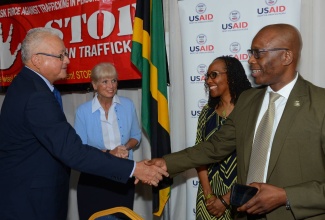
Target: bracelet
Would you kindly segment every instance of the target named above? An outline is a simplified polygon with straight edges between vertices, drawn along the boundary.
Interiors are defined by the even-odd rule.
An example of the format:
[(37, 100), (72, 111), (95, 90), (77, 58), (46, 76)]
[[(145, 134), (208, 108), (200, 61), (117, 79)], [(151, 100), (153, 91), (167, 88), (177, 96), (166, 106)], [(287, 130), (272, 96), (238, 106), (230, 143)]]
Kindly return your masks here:
[(205, 198), (205, 202), (206, 201), (214, 196), (217, 196), (213, 193), (209, 193)]
[(226, 208), (226, 209), (230, 209), (230, 207), (226, 202), (221, 195), (217, 195), (218, 198)]

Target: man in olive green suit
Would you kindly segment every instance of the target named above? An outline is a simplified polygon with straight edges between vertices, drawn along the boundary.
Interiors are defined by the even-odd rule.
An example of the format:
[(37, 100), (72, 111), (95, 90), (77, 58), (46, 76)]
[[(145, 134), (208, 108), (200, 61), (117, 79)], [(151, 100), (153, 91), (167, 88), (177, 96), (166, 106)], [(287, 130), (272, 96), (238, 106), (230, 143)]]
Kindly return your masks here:
[[(301, 37), (299, 31), (291, 25), (283, 24), (268, 25), (261, 29), (254, 38), (251, 45), (249, 62), (253, 77), (258, 85), (264, 85), (264, 88), (255, 88), (242, 93), (232, 113), (229, 117), (225, 125), (206, 142), (166, 156), (162, 159), (158, 158), (151, 160), (150, 163), (166, 167), (170, 175), (174, 176), (188, 169), (215, 162), (220, 161), (233, 151), (237, 149), (238, 171), (238, 182), (242, 184), (249, 184), (258, 188), (257, 194), (245, 204), (237, 209), (239, 215), (238, 219), (253, 219), (284, 220), (299, 219), (318, 220), (325, 219), (325, 89), (316, 87), (301, 77), (296, 70), (302, 47)], [(251, 183), (247, 181), (251, 157), (252, 147), (257, 126), (267, 108), (269, 100), (269, 92), (276, 92), (282, 96), (275, 103), (276, 107), (274, 123), (269, 152), (266, 162), (266, 171), (264, 175), (264, 181)], [(223, 214), (224, 209), (217, 209), (206, 204), (209, 212), (218, 217)], [(223, 201), (229, 204), (230, 198), (230, 192), (222, 197)]]

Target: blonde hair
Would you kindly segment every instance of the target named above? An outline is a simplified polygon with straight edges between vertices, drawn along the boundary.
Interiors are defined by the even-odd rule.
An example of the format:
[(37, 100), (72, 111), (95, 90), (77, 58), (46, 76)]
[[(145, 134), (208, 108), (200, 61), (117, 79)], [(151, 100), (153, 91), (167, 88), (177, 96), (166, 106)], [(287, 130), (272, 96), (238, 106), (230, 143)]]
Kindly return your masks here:
[(108, 62), (103, 62), (94, 66), (91, 72), (91, 78), (92, 82), (98, 83), (97, 82), (101, 79), (106, 77), (110, 77), (116, 78), (118, 77), (117, 72), (113, 64), (112, 64)]

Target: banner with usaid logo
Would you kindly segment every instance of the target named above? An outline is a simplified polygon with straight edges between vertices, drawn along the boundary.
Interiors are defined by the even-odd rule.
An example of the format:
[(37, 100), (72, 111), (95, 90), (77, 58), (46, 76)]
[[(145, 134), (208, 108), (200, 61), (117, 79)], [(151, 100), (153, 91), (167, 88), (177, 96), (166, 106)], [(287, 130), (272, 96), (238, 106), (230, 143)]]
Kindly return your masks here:
[[(205, 79), (205, 74), (210, 64), (215, 58), (225, 55), (232, 56), (241, 61), (250, 80), (253, 86), (255, 85), (249, 69), (247, 49), (250, 49), (251, 42), (257, 31), (266, 25), (276, 23), (288, 23), (300, 28), (300, 14), (301, 0), (244, 0), (240, 1), (236, 0), (178, 0), (181, 25), (185, 93), (186, 127), (187, 147), (194, 146), (198, 118), (203, 107), (208, 102), (208, 95), (205, 91), (204, 85)], [(196, 169), (187, 171), (187, 199), (186, 203), (187, 215), (185, 219), (190, 220), (195, 219), (196, 205), (196, 195), (199, 181), (198, 181)]]

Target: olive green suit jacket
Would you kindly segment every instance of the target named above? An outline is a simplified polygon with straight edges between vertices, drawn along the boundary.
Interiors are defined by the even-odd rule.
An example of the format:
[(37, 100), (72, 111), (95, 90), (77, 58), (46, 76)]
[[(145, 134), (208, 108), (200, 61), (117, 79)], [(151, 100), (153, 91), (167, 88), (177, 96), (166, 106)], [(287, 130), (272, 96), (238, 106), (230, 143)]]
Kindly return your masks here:
[[(269, 220), (282, 220), (301, 219), (316, 220), (325, 219), (325, 98), (325, 89), (317, 87), (299, 76), (297, 81), (288, 99), (282, 116), (276, 131), (271, 152), (266, 183), (285, 189), (291, 206), (291, 211), (286, 210), (284, 206), (277, 208), (265, 216)], [(246, 184), (248, 169), (254, 134), (255, 127), (257, 119), (265, 93), (266, 88), (255, 89), (255, 88), (244, 92), (240, 97), (233, 111), (227, 121), (219, 131), (215, 133), (208, 141), (175, 153), (167, 155), (163, 158), (166, 160), (168, 171), (172, 177), (185, 170), (207, 164), (218, 162), (225, 158), (235, 150), (237, 150), (238, 172), (238, 183)], [(247, 216), (240, 218), (245, 220)]]

